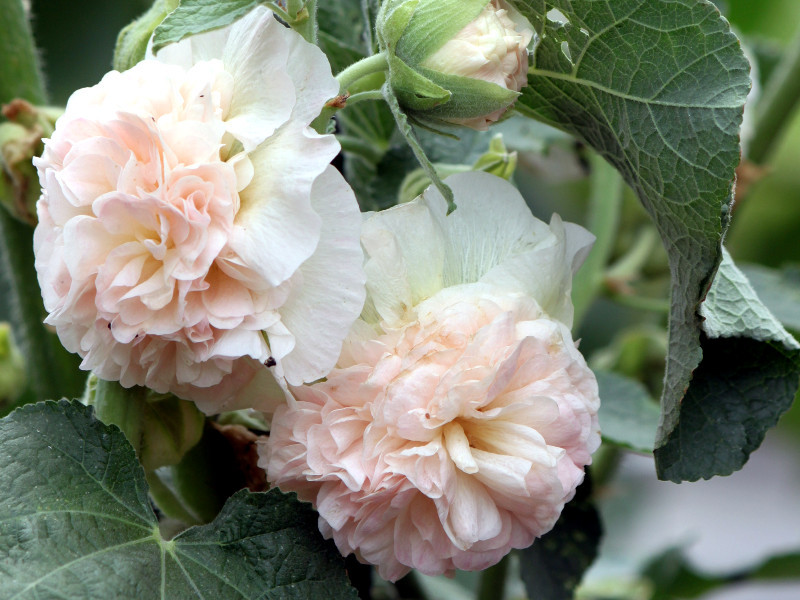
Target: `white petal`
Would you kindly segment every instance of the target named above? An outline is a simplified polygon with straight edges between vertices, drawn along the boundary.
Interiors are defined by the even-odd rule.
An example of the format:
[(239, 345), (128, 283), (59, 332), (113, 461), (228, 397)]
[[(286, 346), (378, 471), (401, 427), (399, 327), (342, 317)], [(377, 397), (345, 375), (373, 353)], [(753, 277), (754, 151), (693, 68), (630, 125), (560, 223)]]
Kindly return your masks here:
[(445, 202), (433, 185), (422, 196), (448, 236), (448, 249), (445, 265), (444, 282), (446, 286), (477, 282), (490, 270), (509, 257), (534, 247), (543, 237), (549, 236), (547, 225), (532, 215), (524, 200), (514, 186), (501, 178), (485, 173), (470, 172), (449, 177), (447, 183), (453, 191), (458, 209), (445, 217)]
[(553, 215), (550, 226), (549, 236), (543, 236), (542, 241), (531, 250), (510, 258), (490, 271), (483, 277), (482, 281), (502, 288), (519, 290), (534, 298), (546, 314), (571, 328), (573, 315), (573, 308), (571, 300), (572, 275), (588, 253), (594, 240), (594, 236), (581, 227), (573, 224), (564, 224), (558, 215)]
[(325, 103), (339, 93), (339, 83), (332, 75), (330, 64), (324, 53), (316, 46), (305, 41), (300, 35), (293, 31), (287, 30), (293, 34), (289, 40), (289, 52), (288, 63), (291, 67), (289, 74), (294, 83), (297, 101), (292, 112), (292, 119), (309, 125), (320, 113)]
[(245, 151), (249, 152), (259, 145), (290, 117), (298, 94), (288, 71), (307, 72), (306, 64), (289, 61), (290, 47), (297, 43), (297, 39), (308, 46), (299, 34), (285, 27), (275, 20), (272, 13), (263, 6), (259, 6), (234, 24), (227, 39), (222, 57), (224, 67), (234, 78), (234, 87), (230, 109), (226, 119), (227, 128), (243, 145)]
[(321, 221), (311, 206), (311, 189), (314, 181), (325, 169), (338, 151), (338, 144), (333, 136), (319, 136), (309, 129), (293, 122), (282, 127), (250, 156), (254, 169), (253, 181), (240, 194), (241, 205), (229, 244), (230, 248), (244, 259), (245, 263), (266, 279), (271, 285), (276, 286), (291, 277), (302, 263), (314, 252), (319, 240)]
[(302, 285), (279, 310), (283, 322), (295, 338), (295, 347), (281, 362), (287, 381), (293, 385), (309, 382), (326, 375), (334, 365), (340, 353), (343, 340), (362, 308), (365, 296), (365, 276), (362, 268), (363, 256), (359, 242), (361, 218), (354, 194), (341, 175), (330, 166), (315, 182), (312, 192), (312, 206), (323, 221), (319, 244), (314, 255), (301, 266)]
[(365, 267), (368, 274), (368, 287), (371, 299), (380, 317), (391, 324), (402, 318), (406, 310), (443, 288), (443, 273), (445, 250), (445, 242), (443, 234), (427, 206), (418, 200), (376, 213), (365, 221), (362, 230), (362, 243), (369, 257)]

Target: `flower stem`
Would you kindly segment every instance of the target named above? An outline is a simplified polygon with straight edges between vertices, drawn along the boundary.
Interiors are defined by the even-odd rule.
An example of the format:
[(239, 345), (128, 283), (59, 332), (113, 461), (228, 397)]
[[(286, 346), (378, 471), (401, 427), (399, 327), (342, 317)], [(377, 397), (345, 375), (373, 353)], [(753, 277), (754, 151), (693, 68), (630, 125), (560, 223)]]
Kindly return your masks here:
[(351, 86), (359, 80), (374, 73), (386, 71), (388, 67), (387, 59), (385, 53), (379, 53), (360, 60), (349, 66), (339, 73), (336, 77), (340, 84), (340, 90), (343, 94)]
[(638, 310), (668, 314), (670, 309), (670, 301), (664, 298), (650, 298), (636, 295), (619, 293), (613, 293), (609, 295), (610, 299), (621, 305)]
[(756, 108), (755, 131), (747, 152), (749, 161), (758, 164), (763, 164), (768, 160), (800, 101), (800, 28), (772, 75)]
[(574, 306), (574, 329), (578, 326), (600, 290), (606, 265), (612, 252), (618, 226), (623, 192), (622, 178), (618, 172), (598, 154), (592, 153), (589, 157), (591, 168), (591, 193), (587, 226), (597, 239), (587, 259), (576, 275), (573, 283), (572, 298)]
[(476, 600), (502, 600), (504, 593), (509, 561), (509, 557), (507, 554), (500, 562), (484, 570), (481, 574)]
[(654, 227), (648, 227), (641, 231), (632, 245), (625, 255), (608, 268), (605, 274), (605, 280), (624, 280), (631, 279), (637, 276), (647, 262), (651, 257), (659, 242), (658, 233)]
[[(16, 337), (25, 358), (29, 390), (25, 395), (27, 400), (57, 399), (65, 396), (75, 397), (81, 394), (85, 377), (77, 368), (77, 359), (63, 349), (56, 338), (47, 331), (42, 323), (45, 313), (34, 267), (33, 230), (28, 226), (14, 219), (4, 210), (0, 208), (0, 265), (11, 293), (10, 310)], [(6, 0), (0, 11), (0, 57), (0, 102), (5, 103), (15, 98), (22, 98), (36, 105), (46, 104), (46, 97), (29, 23), (22, 2), (18, 0)]]
[[(386, 71), (388, 67), (386, 56), (381, 52), (367, 57), (352, 64), (339, 73), (336, 77), (340, 85), (340, 94), (345, 94), (349, 88), (358, 82), (374, 74)], [(325, 107), (311, 125), (318, 133), (326, 133), (330, 120), (339, 108), (330, 105)], [(378, 88), (359, 90), (353, 97), (360, 97), (353, 104), (363, 100), (380, 98), (383, 94), (374, 95), (369, 93), (379, 88), (383, 83), (384, 78), (378, 78), (376, 82)]]
[(346, 102), (346, 106), (350, 106), (366, 100), (383, 100), (383, 95), (380, 89), (376, 90), (373, 90), (361, 92), (356, 93), (348, 97)]
[(313, 44), (317, 44), (317, 35), (318, 31), (316, 18), (317, 12), (317, 4), (316, 0), (288, 0), (287, 5), (287, 12), (290, 18), (289, 22), (293, 29), (302, 35), (305, 40)]
[(15, 98), (22, 98), (36, 105), (46, 104), (46, 96), (29, 22), (21, 0), (5, 0), (0, 5), (0, 31), (4, 32), (0, 38), (0, 51), (3, 58), (0, 62), (0, 103), (5, 104)]

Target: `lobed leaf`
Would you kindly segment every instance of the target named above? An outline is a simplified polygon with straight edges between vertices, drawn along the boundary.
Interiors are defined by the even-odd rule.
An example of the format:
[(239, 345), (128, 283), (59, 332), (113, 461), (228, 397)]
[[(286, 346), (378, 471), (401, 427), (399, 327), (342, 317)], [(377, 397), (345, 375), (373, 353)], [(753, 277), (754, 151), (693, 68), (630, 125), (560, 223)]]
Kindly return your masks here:
[(794, 331), (800, 331), (800, 269), (798, 265), (787, 266), (780, 270), (772, 269), (759, 265), (740, 265), (740, 269), (750, 282), (755, 291), (764, 304), (784, 326)]
[[(738, 41), (714, 5), (704, 0), (554, 0), (546, 2), (547, 15), (527, 8), (528, 16), (540, 24), (544, 33), (535, 51), (527, 85), (517, 106), (522, 113), (574, 134), (596, 149), (622, 173), (656, 223), (669, 257), (672, 277), (669, 349), (655, 453), (658, 476), (676, 481), (729, 473), (743, 464), (777, 414), (785, 410), (788, 390), (797, 384), (798, 367), (780, 340), (754, 338), (751, 331), (736, 328), (744, 323), (732, 320), (717, 335), (704, 328), (701, 305), (722, 259), (721, 241), (728, 224), (735, 170), (740, 158), (739, 130), (749, 85), (748, 65)], [(738, 430), (735, 447), (723, 452), (718, 438), (731, 428)], [(764, 411), (764, 418), (747, 420), (746, 416), (756, 409)], [(760, 371), (766, 374), (760, 383), (745, 374)], [(693, 453), (682, 453), (689, 436)], [(736, 406), (735, 416), (726, 411)]]
[(58, 598), (135, 598), (139, 599), (192, 598), (351, 599), (358, 598), (346, 579), (342, 559), (331, 544), (324, 542), (316, 529), (316, 516), (310, 508), (277, 491), (255, 494), (242, 490), (231, 497), (213, 523), (188, 529), (168, 542), (159, 532), (157, 518), (150, 507), (144, 474), (128, 441), (116, 426), (106, 426), (93, 417), (91, 408), (65, 400), (25, 406), (0, 421), (0, 557), (0, 589), (7, 600)]

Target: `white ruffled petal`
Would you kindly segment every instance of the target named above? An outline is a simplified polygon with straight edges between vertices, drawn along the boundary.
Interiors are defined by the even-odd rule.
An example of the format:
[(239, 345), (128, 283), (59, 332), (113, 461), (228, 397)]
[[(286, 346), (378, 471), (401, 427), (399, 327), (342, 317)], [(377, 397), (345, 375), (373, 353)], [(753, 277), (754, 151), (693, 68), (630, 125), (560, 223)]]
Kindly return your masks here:
[(321, 220), (311, 206), (311, 189), (315, 179), (323, 172), (338, 151), (338, 144), (332, 136), (320, 136), (295, 121), (281, 128), (250, 156), (254, 169), (253, 181), (240, 193), (241, 207), (236, 217), (234, 231), (229, 242), (229, 247), (272, 285), (278, 285), (291, 277), (301, 264), (311, 256), (319, 242)]
[(411, 308), (422, 300), (434, 294), (443, 287), (443, 271), (445, 250), (445, 241), (441, 229), (431, 215), (429, 208), (417, 200), (374, 214), (364, 222), (362, 230), (362, 243), (369, 257), (365, 266), (368, 276), (368, 286), (371, 302), (381, 319), (390, 324), (400, 322)]
[[(289, 72), (306, 72), (311, 70), (303, 63), (289, 61), (290, 48), (296, 45), (298, 39), (305, 44), (300, 35), (277, 22), (271, 12), (262, 6), (258, 6), (245, 17), (234, 24), (227, 39), (222, 57), (225, 68), (234, 78), (234, 89), (230, 109), (226, 119), (227, 128), (243, 145), (245, 151), (249, 152), (258, 146), (292, 115), (298, 95), (302, 95), (302, 91), (298, 92)], [(318, 110), (323, 106), (319, 103)]]
[(319, 244), (314, 255), (301, 265), (299, 274), (302, 279), (302, 286), (279, 310), (283, 322), (295, 337), (295, 348), (280, 362), (287, 380), (292, 386), (312, 381), (326, 375), (334, 365), (340, 353), (343, 339), (361, 311), (365, 296), (365, 276), (362, 268), (363, 256), (358, 237), (361, 224), (361, 217), (354, 194), (340, 174), (333, 167), (329, 167), (315, 182), (312, 191), (312, 204), (322, 221), (322, 227)]
[(533, 216), (517, 189), (501, 178), (485, 173), (470, 172), (449, 177), (447, 183), (453, 191), (458, 209), (446, 216), (445, 200), (434, 186), (429, 187), (422, 197), (446, 233), (448, 241), (444, 278), (446, 286), (477, 282), (491, 269), (500, 264), (507, 258), (532, 248), (549, 235), (547, 225)]

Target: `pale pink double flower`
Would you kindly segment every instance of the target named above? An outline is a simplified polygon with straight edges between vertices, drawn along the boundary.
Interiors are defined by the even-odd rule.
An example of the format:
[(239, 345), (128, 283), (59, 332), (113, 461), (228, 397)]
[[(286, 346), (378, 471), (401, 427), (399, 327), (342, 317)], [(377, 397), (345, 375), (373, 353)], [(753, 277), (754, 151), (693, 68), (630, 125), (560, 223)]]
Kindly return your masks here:
[(37, 164), (43, 189), (35, 238), (36, 266), (48, 316), (65, 346), (83, 357), (82, 367), (125, 386), (142, 385), (196, 401), (206, 413), (259, 404), (258, 390), (269, 377), (268, 367), (294, 385), (320, 378), (333, 366), (349, 327), (362, 308), (364, 295), (359, 211), (350, 187), (329, 164), (340, 148), (333, 136), (317, 134), (308, 126), (339, 88), (324, 55), (260, 7), (230, 26), (175, 43), (123, 73), (111, 72), (96, 86), (75, 92)]
[(571, 339), (571, 277), (592, 242), (589, 233), (554, 217), (549, 226), (533, 217), (514, 188), (501, 179), (479, 172), (450, 177), (458, 209), (448, 217), (442, 197), (432, 188), (415, 201), (374, 215), (364, 223), (362, 242), (367, 252), (368, 296), (365, 310), (348, 337), (337, 366), (322, 383), (292, 388), (295, 400), (277, 410), (268, 444), (261, 449), (269, 481), (312, 502), (320, 513), (320, 529), (346, 554), (354, 552), (361, 560), (378, 565), (381, 576), (394, 581), (414, 567), (427, 574), (449, 573), (456, 569), (480, 570), (494, 564), (512, 548), (525, 548), (554, 525), (566, 501), (571, 499), (599, 442), (597, 382)]

